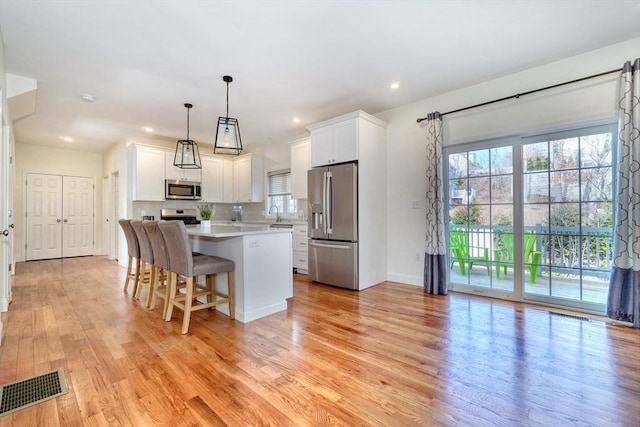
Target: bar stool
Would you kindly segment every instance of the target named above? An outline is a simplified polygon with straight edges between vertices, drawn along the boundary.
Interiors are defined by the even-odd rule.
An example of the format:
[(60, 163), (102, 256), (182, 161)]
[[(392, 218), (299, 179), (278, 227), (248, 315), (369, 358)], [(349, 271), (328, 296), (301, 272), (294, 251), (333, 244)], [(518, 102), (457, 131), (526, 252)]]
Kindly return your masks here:
[(155, 268), (154, 276), (154, 280), (152, 284), (153, 291), (150, 308), (155, 309), (158, 296), (164, 300), (164, 304), (161, 318), (165, 318), (168, 306), (168, 299), (167, 294), (169, 278), (169, 273), (170, 269), (169, 264), (168, 251), (164, 239), (156, 221), (144, 221), (142, 225), (148, 236), (153, 252), (154, 263), (152, 268)]
[(152, 247), (146, 232), (142, 226), (143, 221), (139, 220), (131, 220), (130, 223), (138, 240), (140, 252), (140, 258), (141, 262), (140, 267), (140, 274), (137, 288), (134, 294), (135, 298), (139, 299), (142, 286), (148, 286), (148, 291), (145, 306), (149, 308), (153, 294), (153, 284), (155, 277), (155, 272), (153, 268), (154, 260)]
[[(184, 311), (182, 330), (182, 335), (188, 332), (191, 312), (216, 306), (225, 303), (229, 303), (229, 312), (231, 320), (235, 318), (235, 307), (233, 277), (235, 266), (233, 261), (216, 256), (200, 255), (194, 256), (191, 251), (190, 244), (186, 228), (182, 221), (160, 221), (158, 225), (167, 246), (169, 257), (170, 276), (168, 293), (169, 299), (168, 308), (165, 320), (170, 322), (174, 306)], [(227, 273), (227, 280), (228, 292), (225, 294), (216, 290), (214, 280), (215, 274)], [(186, 278), (186, 284), (185, 295), (178, 291), (176, 286), (179, 275)], [(195, 287), (197, 276), (206, 276), (206, 286)], [(198, 301), (198, 297), (206, 297), (207, 303)]]
[[(130, 280), (133, 280), (134, 285), (133, 294), (135, 295), (138, 287), (140, 268), (140, 253), (138, 241), (129, 219), (119, 219), (118, 221), (124, 233), (127, 244), (128, 256), (127, 271), (123, 291), (127, 292)], [(133, 271), (134, 263), (135, 258), (135, 271)]]

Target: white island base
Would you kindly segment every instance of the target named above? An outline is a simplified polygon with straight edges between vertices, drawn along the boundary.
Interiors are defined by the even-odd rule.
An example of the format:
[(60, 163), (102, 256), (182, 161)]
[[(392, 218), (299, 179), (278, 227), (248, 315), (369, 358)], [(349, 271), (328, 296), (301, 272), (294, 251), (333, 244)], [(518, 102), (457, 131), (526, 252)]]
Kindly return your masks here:
[[(293, 297), (292, 238), (291, 230), (260, 228), (247, 228), (218, 226), (207, 229), (195, 226), (188, 228), (193, 250), (208, 255), (215, 255), (235, 261), (234, 287), (235, 291), (235, 319), (243, 323), (249, 322), (287, 309), (287, 299)], [(222, 274), (216, 278), (216, 289), (226, 292), (226, 275)], [(217, 309), (229, 316), (228, 304), (221, 304)]]

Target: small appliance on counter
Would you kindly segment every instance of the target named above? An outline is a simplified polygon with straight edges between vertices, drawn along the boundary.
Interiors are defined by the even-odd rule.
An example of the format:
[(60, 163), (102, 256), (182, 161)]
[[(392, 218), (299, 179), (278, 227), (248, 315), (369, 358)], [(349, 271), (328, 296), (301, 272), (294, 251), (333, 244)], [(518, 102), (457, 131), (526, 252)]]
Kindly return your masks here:
[(160, 220), (179, 220), (183, 221), (187, 225), (191, 225), (200, 224), (200, 222), (197, 218), (196, 209), (161, 209), (161, 213)]

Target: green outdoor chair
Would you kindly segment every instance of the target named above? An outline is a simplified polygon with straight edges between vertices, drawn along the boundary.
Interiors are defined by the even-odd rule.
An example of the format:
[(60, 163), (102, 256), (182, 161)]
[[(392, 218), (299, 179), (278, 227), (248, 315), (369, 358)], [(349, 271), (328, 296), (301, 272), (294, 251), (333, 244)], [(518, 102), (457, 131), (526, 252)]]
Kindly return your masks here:
[[(523, 235), (523, 253), (524, 269), (529, 270), (530, 276), (530, 283), (535, 283), (541, 255), (540, 251), (535, 250), (537, 236), (528, 232)], [(506, 275), (508, 266), (513, 266), (513, 233), (502, 234), (503, 248), (494, 250), (494, 263), (496, 267), (496, 275), (499, 280), (501, 273), (501, 267)]]
[(487, 274), (491, 277), (491, 269), (489, 257), (489, 249), (484, 247), (469, 246), (469, 233), (465, 230), (450, 230), (449, 234), (451, 255), (451, 269), (453, 269), (454, 263), (458, 263), (461, 275), (466, 275), (466, 265), (468, 264), (470, 271), (475, 263), (481, 263), (485, 265), (487, 269)]

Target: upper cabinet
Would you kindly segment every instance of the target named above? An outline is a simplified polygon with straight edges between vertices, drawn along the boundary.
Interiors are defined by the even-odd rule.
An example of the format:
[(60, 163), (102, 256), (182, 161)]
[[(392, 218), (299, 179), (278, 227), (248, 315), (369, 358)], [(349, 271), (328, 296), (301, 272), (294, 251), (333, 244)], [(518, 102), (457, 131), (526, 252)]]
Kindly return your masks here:
[(234, 161), (229, 159), (224, 158), (223, 161), (223, 202), (228, 203), (234, 202)]
[(295, 199), (307, 199), (307, 173), (310, 168), (310, 139), (306, 138), (306, 139), (292, 143), (290, 146), (291, 160), (291, 197)]
[(264, 200), (263, 176), (264, 170), (263, 160), (262, 156), (251, 154), (246, 154), (235, 159), (235, 187), (236, 193), (235, 202), (259, 202)]
[(132, 201), (165, 201), (165, 179), (201, 182), (202, 202), (218, 203), (259, 202), (264, 200), (263, 177), (264, 169), (262, 156), (254, 154), (248, 154), (232, 158), (224, 156), (208, 155), (201, 155), (202, 169), (180, 169), (173, 166), (173, 153), (164, 148), (134, 144), (128, 148), (131, 168), (130, 191)]
[(131, 193), (131, 200), (136, 201), (163, 201), (165, 194), (165, 150), (160, 148), (140, 145), (132, 145), (129, 149), (131, 171), (131, 179), (129, 180)]
[[(165, 151), (165, 173), (166, 179), (171, 180), (181, 180), (197, 182), (201, 182), (202, 178), (200, 169), (184, 169), (176, 167), (173, 163), (175, 155), (175, 152), (171, 151)], [(201, 155), (201, 159), (205, 156)]]
[[(213, 203), (232, 203), (238, 200), (237, 196), (234, 192), (234, 187), (237, 187), (237, 182), (241, 175), (242, 177), (241, 181), (245, 181), (247, 165), (250, 166), (252, 162), (247, 160), (243, 156), (234, 160), (220, 156), (210, 155), (201, 155), (202, 165), (202, 201)], [(234, 178), (234, 166), (236, 161), (241, 163), (242, 173)], [(244, 197), (250, 198), (252, 196), (247, 196), (245, 191)]]
[(338, 121), (335, 119), (307, 127), (311, 132), (311, 167), (358, 160), (358, 117), (350, 116)]
[(202, 169), (201, 194), (203, 202), (208, 202), (212, 203), (223, 202), (224, 194), (224, 190), (223, 159), (215, 156), (201, 155)]

